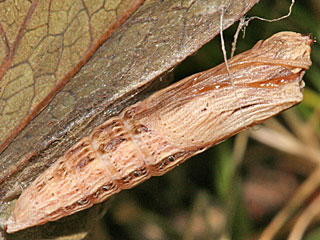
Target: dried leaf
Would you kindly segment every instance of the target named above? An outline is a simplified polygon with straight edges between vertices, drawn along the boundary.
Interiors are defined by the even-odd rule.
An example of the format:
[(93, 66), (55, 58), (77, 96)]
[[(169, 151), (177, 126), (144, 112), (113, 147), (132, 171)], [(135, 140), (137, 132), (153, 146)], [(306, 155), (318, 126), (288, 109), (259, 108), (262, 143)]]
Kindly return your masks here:
[[(0, 165), (1, 172), (0, 179), (0, 200), (6, 200), (13, 199), (43, 171), (77, 141), (110, 116), (118, 113), (126, 106), (144, 96), (145, 93), (135, 99), (131, 98), (139, 93), (150, 82), (194, 52), (218, 33), (220, 12), (222, 7), (228, 6), (224, 21), (224, 28), (230, 25), (248, 11), (257, 1), (253, 0), (247, 1), (228, 1), (225, 6), (220, 6), (218, 1), (209, 2), (203, 1), (182, 2), (177, 1), (171, 2), (147, 1), (125, 24), (118, 28), (74, 78), (71, 79), (45, 110), (28, 125), (1, 154)], [(0, 213), (6, 215), (9, 208), (5, 207)]]

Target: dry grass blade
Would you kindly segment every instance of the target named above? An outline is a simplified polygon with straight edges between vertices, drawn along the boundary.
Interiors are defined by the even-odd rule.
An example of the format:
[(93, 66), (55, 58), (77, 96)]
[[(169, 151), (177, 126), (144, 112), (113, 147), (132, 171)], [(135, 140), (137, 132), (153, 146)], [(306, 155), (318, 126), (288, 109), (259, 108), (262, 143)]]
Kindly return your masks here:
[(289, 236), (288, 240), (298, 240), (302, 239), (302, 237), (307, 228), (310, 224), (313, 219), (320, 213), (320, 195), (318, 195), (312, 202), (303, 212), (298, 219), (291, 232)]
[(265, 127), (261, 127), (260, 131), (255, 131), (251, 130), (251, 135), (254, 139), (263, 143), (279, 150), (299, 157), (307, 160), (316, 165), (320, 163), (320, 153), (319, 149), (314, 148), (311, 146), (304, 143), (297, 138), (293, 135), (288, 133), (286, 134), (270, 128)]
[(319, 123), (319, 117), (320, 103), (317, 111), (315, 108), (315, 110), (311, 117), (309, 121), (305, 122), (293, 109), (291, 111), (287, 111), (283, 113), (283, 116), (286, 121), (286, 122), (293, 131), (299, 140), (300, 139), (306, 145), (310, 146), (315, 149), (320, 149), (320, 142), (318, 136), (314, 133), (316, 133), (316, 129)]
[(285, 223), (303, 203), (318, 187), (320, 184), (320, 167), (318, 167), (298, 189), (290, 201), (276, 216), (268, 226), (263, 232), (258, 240), (269, 240), (274, 239), (275, 236)]

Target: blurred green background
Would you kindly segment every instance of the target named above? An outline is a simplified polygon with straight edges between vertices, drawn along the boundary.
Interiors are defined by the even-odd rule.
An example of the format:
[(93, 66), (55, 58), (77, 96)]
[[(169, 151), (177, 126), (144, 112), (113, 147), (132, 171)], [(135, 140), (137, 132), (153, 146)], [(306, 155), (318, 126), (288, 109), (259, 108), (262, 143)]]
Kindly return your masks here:
[[(105, 217), (105, 222), (98, 226), (94, 234), (97, 239), (102, 236), (108, 236), (108, 239), (220, 239), (256, 239), (278, 211), (286, 204), (299, 185), (308, 177), (315, 166), (301, 156), (297, 156), (293, 153), (284, 153), (249, 138), (245, 153), (240, 163), (235, 162), (234, 156), (245, 149), (239, 145), (235, 146), (235, 139), (232, 138), (191, 159), (162, 177), (154, 177), (138, 187), (118, 194), (114, 199)], [(312, 35), (314, 39), (320, 41), (320, 0), (300, 1), (295, 2), (291, 16), (283, 20), (271, 23), (258, 20), (251, 21), (245, 32), (245, 39), (240, 33), (237, 45), (237, 53), (250, 49), (258, 40), (267, 38), (280, 31), (293, 31)], [(277, 116), (278, 121), (294, 136), (298, 138), (296, 131), (288, 120), (291, 115), (306, 125), (313, 123), (315, 141), (319, 141), (319, 119), (315, 112), (319, 112), (320, 94), (320, 45), (317, 41), (312, 47), (312, 67), (307, 72), (304, 78), (306, 85), (304, 102), (294, 108), (290, 116)], [(206, 70), (217, 65), (223, 61), (219, 35), (213, 40), (204, 46), (195, 54), (187, 59), (175, 69), (175, 79), (178, 80), (197, 72)], [(287, 14), (291, 0), (261, 0), (248, 14), (248, 16), (258, 16), (271, 19)], [(224, 32), (225, 42), (229, 57), (231, 50), (231, 46), (238, 23), (236, 23)], [(319, 216), (308, 230), (305, 240), (320, 239)], [(278, 239), (285, 239), (293, 223), (288, 222), (278, 235)], [(243, 139), (237, 143), (243, 143), (246, 139), (244, 134)], [(253, 131), (260, 131), (257, 126)]]

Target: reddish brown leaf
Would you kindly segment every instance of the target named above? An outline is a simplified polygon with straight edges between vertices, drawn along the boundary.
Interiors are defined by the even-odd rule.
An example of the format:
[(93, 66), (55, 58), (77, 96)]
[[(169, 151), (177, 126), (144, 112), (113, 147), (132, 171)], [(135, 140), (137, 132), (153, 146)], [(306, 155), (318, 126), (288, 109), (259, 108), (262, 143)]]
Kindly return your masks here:
[(112, 32), (134, 12), (144, 0), (124, 0), (117, 2), (92, 1), (88, 0), (83, 2), (71, 0), (67, 1), (32, 1), (22, 1), (17, 5), (12, 1), (7, 1), (0, 3), (0, 33), (2, 37), (0, 43), (0, 153), (31, 119), (44, 108), (55, 95), (92, 55), (95, 50), (110, 36)]

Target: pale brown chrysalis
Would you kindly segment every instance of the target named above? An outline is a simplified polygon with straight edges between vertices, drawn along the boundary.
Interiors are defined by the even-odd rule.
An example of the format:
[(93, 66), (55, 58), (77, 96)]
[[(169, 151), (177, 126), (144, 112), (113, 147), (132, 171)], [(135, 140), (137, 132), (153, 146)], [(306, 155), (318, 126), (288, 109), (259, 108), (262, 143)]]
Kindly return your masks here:
[(234, 57), (228, 61), (233, 83), (231, 83), (224, 63), (212, 69), (193, 75), (154, 94), (148, 98), (127, 108), (118, 116), (110, 119), (93, 130), (89, 136), (84, 138), (72, 147), (24, 191), (16, 202), (13, 212), (5, 226), (7, 232), (12, 233), (33, 226), (56, 220), (84, 209), (103, 201), (122, 190), (131, 188), (153, 176), (163, 174), (192, 156), (201, 152), (246, 128), (259, 123), (302, 101), (303, 96), (302, 92), (304, 84), (301, 77), (311, 64), (310, 57), (310, 47), (312, 40), (307, 36), (291, 32), (281, 32), (264, 41), (260, 41), (250, 50)]

